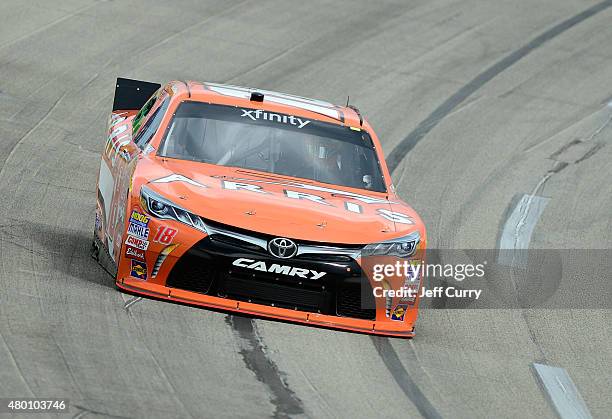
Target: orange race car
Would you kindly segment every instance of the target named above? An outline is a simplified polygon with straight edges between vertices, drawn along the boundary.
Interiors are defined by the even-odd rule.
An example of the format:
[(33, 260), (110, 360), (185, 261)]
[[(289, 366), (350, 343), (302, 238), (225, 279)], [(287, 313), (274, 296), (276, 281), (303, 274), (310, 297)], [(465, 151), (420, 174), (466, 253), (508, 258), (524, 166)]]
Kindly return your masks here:
[[(384, 262), (424, 259), (425, 229), (416, 212), (396, 196), (377, 136), (355, 107), (340, 107), (324, 102), (280, 93), (212, 83), (174, 81), (165, 85), (120, 78), (117, 82), (108, 133), (99, 171), (93, 255), (116, 279), (116, 286), (127, 292), (167, 300), (266, 317), (368, 333), (410, 337), (414, 332), (421, 280), (419, 275), (394, 274), (381, 277), (372, 274)], [(388, 292), (408, 288), (412, 293)]]

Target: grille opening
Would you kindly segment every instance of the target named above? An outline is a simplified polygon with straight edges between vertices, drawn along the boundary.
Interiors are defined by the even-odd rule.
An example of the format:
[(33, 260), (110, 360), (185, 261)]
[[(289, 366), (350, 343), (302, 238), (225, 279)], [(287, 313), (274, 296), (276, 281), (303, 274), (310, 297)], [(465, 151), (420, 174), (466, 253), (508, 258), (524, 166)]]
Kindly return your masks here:
[(214, 234), (209, 237), (213, 242), (217, 242), (236, 247), (256, 253), (265, 253), (265, 250), (258, 246), (239, 239), (235, 238), (222, 234)]
[(320, 312), (328, 311), (329, 299), (324, 291), (313, 289), (302, 288), (290, 285), (286, 283), (282, 284), (228, 275), (223, 282), (222, 288), (219, 292), (227, 298), (272, 306), (305, 311)]
[(298, 260), (310, 261), (333, 262), (349, 262), (353, 259), (349, 256), (337, 254), (315, 254), (308, 253), (300, 255), (294, 257)]
[(167, 280), (166, 286), (206, 294), (210, 291), (214, 276), (214, 271), (204, 259), (188, 252), (182, 257), (179, 260), (173, 268)]
[(337, 294), (337, 315), (345, 317), (357, 318), (361, 319), (374, 320), (376, 316), (375, 302), (372, 292), (363, 292), (363, 300), (362, 297), (362, 293), (361, 284), (357, 282), (346, 282), (341, 284), (340, 285)]
[(193, 247), (177, 261), (168, 278), (166, 285), (170, 287), (229, 299), (282, 308), (361, 319), (374, 320), (376, 316), (374, 298), (371, 292), (362, 294), (360, 269), (354, 260), (344, 262), (339, 269), (334, 255), (324, 255), (320, 260), (295, 258), (285, 262), (287, 265), (327, 272), (325, 276), (315, 280), (265, 271), (249, 269), (231, 264), (238, 258), (249, 258), (259, 261), (263, 261), (269, 266), (273, 263), (280, 263), (278, 259), (246, 249), (242, 243), (235, 243), (232, 239), (217, 235), (207, 237)]

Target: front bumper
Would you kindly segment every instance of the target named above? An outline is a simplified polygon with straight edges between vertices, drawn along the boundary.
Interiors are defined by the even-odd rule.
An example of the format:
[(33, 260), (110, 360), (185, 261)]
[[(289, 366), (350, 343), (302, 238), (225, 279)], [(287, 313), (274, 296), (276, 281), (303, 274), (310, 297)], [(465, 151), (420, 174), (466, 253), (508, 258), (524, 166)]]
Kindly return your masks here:
[(217, 309), (231, 312), (247, 314), (262, 317), (350, 331), (379, 335), (410, 338), (414, 336), (414, 327), (406, 322), (374, 321), (334, 316), (262, 305), (212, 296), (146, 282), (131, 278), (126, 278), (116, 281), (117, 287), (126, 292), (174, 302)]
[[(414, 337), (414, 324), (416, 320), (418, 302), (407, 309), (403, 320), (392, 320), (384, 300), (373, 297), (370, 284), (362, 273), (360, 263), (345, 254), (318, 253), (302, 254), (290, 259), (272, 258), (267, 251), (226, 230), (218, 230), (216, 234), (206, 236), (188, 247), (187, 251), (170, 253), (157, 276), (150, 274), (147, 280), (133, 276), (127, 266), (117, 278), (116, 285), (121, 289), (130, 293), (191, 305), (201, 306), (281, 320), (365, 333), (402, 337)], [(276, 263), (301, 269), (327, 273), (321, 278), (302, 278), (238, 266), (234, 263), (242, 258), (263, 263), (269, 267)], [(146, 267), (157, 266), (158, 254), (148, 251)], [(303, 249), (308, 249), (308, 243), (300, 243)], [(262, 237), (263, 244), (270, 237)], [(371, 301), (363, 300), (369, 297)]]

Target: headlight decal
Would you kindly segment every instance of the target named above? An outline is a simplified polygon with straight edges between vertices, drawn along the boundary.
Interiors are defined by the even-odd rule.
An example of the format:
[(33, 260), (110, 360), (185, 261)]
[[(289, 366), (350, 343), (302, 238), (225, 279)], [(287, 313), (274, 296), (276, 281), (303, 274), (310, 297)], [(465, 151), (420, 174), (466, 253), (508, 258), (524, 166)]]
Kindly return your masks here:
[(157, 218), (164, 219), (172, 219), (204, 232), (208, 234), (204, 221), (199, 216), (188, 211), (175, 204), (171, 201), (159, 195), (146, 186), (142, 186), (140, 193), (142, 206), (148, 213)]
[(406, 258), (414, 255), (420, 242), (420, 233), (416, 231), (409, 235), (383, 242), (370, 244), (364, 247), (361, 253), (362, 257), (373, 256), (394, 256), (402, 258)]

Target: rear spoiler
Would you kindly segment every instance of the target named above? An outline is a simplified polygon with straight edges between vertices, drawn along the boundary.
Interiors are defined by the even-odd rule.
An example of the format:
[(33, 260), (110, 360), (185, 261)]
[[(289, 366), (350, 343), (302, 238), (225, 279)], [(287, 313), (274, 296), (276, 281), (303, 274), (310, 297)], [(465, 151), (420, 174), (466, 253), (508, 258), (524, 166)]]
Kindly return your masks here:
[(113, 110), (139, 110), (147, 101), (161, 86), (161, 84), (123, 78), (117, 78), (116, 86), (114, 95)]

